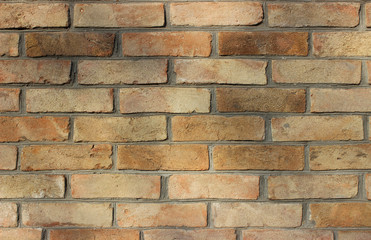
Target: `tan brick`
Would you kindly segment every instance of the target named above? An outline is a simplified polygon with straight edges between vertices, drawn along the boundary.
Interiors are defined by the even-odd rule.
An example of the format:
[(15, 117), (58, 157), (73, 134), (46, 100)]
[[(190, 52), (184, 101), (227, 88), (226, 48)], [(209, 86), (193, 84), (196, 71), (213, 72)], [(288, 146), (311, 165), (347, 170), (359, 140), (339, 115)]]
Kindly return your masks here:
[(236, 199), (257, 199), (259, 195), (259, 177), (257, 176), (234, 175), (208, 174), (199, 174), (193, 175), (174, 175), (170, 176), (168, 186), (169, 199), (196, 199), (213, 198)]
[(124, 33), (122, 36), (122, 47), (124, 56), (199, 56), (208, 57), (211, 52), (211, 43), (212, 37), (210, 33), (206, 32), (149, 32), (139, 33), (136, 32), (132, 33)]
[(139, 240), (139, 231), (135, 230), (123, 229), (54, 229), (50, 231), (50, 240), (107, 240)]
[(156, 199), (160, 198), (161, 176), (137, 175), (107, 174), (86, 174), (84, 175), (72, 175), (71, 180), (71, 190), (73, 198), (133, 198)]
[(317, 203), (309, 205), (311, 214), (310, 215), (310, 219), (315, 225), (315, 227), (323, 228), (328, 227), (371, 227), (371, 203), (351, 202), (353, 203)]
[(0, 88), (0, 112), (10, 112), (19, 111), (19, 98), (20, 90), (18, 89)]
[(178, 204), (156, 203), (132, 203), (130, 204), (118, 204), (117, 209), (117, 219), (119, 227), (164, 227), (168, 226), (177, 227), (206, 227), (207, 223), (207, 206), (203, 203), (186, 203)]
[[(17, 204), (13, 203), (5, 202), (1, 202), (0, 205), (0, 213), (1, 211), (0, 218), (0, 226), (3, 227), (17, 227), (17, 221), (18, 217), (17, 214)], [(2, 240), (1, 235), (1, 231), (0, 233), (0, 237)]]
[(112, 165), (112, 161), (111, 157), (112, 153), (112, 146), (100, 144), (98, 145), (42, 145), (24, 146), (22, 150), (21, 159), (21, 170), (24, 171), (53, 170), (79, 170), (102, 169), (110, 169)]
[(111, 204), (107, 203), (95, 204), (97, 203), (24, 203), (22, 206), (22, 221), (25, 226), (34, 226), (32, 227), (40, 226), (45, 227), (68, 226), (93, 227), (111, 227), (112, 223), (112, 214), (113, 212)]
[(280, 3), (268, 4), (268, 24), (272, 27), (313, 27), (317, 26), (334, 27), (356, 27), (359, 23), (359, 15), (360, 3), (339, 3)]
[(371, 61), (367, 61), (367, 71), (368, 79), (368, 83), (371, 84)]
[(147, 230), (143, 231), (144, 235), (144, 240), (159, 240), (157, 239), (166, 240), (181, 239), (204, 240), (235, 240), (236, 238), (235, 230), (225, 229), (203, 229), (193, 230), (171, 229), (155, 229), (153, 230)]
[(366, 17), (366, 25), (367, 27), (371, 27), (371, 3), (366, 3), (365, 7), (366, 11), (365, 9)]
[(148, 170), (154, 171), (155, 170), (181, 170), (183, 171), (192, 170), (196, 171), (209, 169), (209, 162), (208, 149), (207, 145), (200, 145), (189, 144), (185, 145), (124, 145), (118, 146), (118, 159), (117, 165), (118, 169)]
[(338, 231), (338, 240), (367, 240), (371, 239), (371, 231)]
[(0, 170), (12, 170), (16, 169), (17, 161), (17, 147), (15, 146), (4, 145), (0, 145)]
[(76, 4), (74, 7), (74, 26), (77, 27), (156, 27), (163, 26), (165, 22), (164, 15), (164, 8), (162, 3), (136, 3), (114, 4), (97, 4), (94, 3), (90, 4)]
[(268, 179), (268, 194), (269, 199), (290, 199), (313, 198), (352, 198), (356, 196), (358, 192), (358, 176), (354, 175), (291, 175), (287, 176), (270, 176)]
[(272, 60), (272, 77), (274, 82), (279, 83), (295, 83), (311, 84), (318, 83), (341, 84), (359, 84), (361, 80), (361, 62), (352, 60)]
[(257, 145), (218, 145), (213, 148), (213, 153), (214, 169), (217, 170), (285, 170), (292, 171), (304, 169), (304, 146), (279, 146)]
[(190, 113), (197, 112), (206, 113), (210, 111), (210, 92), (208, 89), (192, 88), (154, 87), (149, 88), (128, 88), (120, 89), (120, 109), (121, 113), (155, 112), (178, 113)]
[[(167, 137), (167, 132), (166, 128), (167, 122), (165, 116), (146, 116), (142, 117), (77, 117), (74, 122), (74, 126), (75, 132), (74, 139), (76, 142), (85, 141), (94, 141), (117, 142), (153, 141), (158, 140), (165, 140)], [(93, 127), (95, 131), (91, 131)]]
[(216, 88), (217, 111), (222, 112), (296, 112), (305, 112), (306, 104), (306, 96), (305, 89), (290, 89), (268, 88)]
[(271, 239), (278, 240), (285, 240), (289, 239), (302, 240), (333, 240), (333, 234), (331, 231), (319, 230), (310, 230), (306, 229), (300, 230), (272, 230), (254, 229), (249, 230), (243, 230), (242, 232), (243, 240), (267, 240)]
[(273, 55), (306, 56), (308, 53), (308, 33), (304, 32), (221, 32), (218, 34), (219, 42), (219, 55)]
[(20, 83), (55, 84), (64, 84), (70, 82), (70, 76), (71, 62), (66, 60), (0, 60), (0, 83)]
[(250, 226), (257, 227), (297, 227), (301, 225), (302, 215), (302, 204), (285, 204), (263, 203), (250, 203), (232, 202), (226, 203), (212, 203), (211, 207), (212, 215), (212, 220), (215, 227), (246, 227)]
[(47, 89), (28, 89), (26, 92), (26, 108), (27, 112), (113, 112), (113, 89), (106, 88), (102, 89), (95, 89), (91, 88), (87, 89), (56, 89), (49, 88)]
[(73, 32), (45, 32), (43, 33), (29, 33), (25, 34), (25, 43), (26, 53), (28, 57), (58, 56), (94, 56), (98, 57), (111, 56), (113, 52), (115, 35), (111, 33), (97, 33), (85, 32), (81, 33)]
[(367, 174), (366, 176), (365, 185), (368, 199), (370, 199), (371, 201), (371, 174)]
[(199, 115), (197, 116), (176, 116), (172, 118), (172, 123), (173, 141), (205, 141), (228, 140), (264, 140), (264, 119), (256, 116), (239, 116), (229, 117), (213, 115)]
[(10, 29), (13, 28), (26, 28), (49, 27), (68, 27), (68, 8), (69, 8), (67, 4), (59, 3), (0, 3), (0, 28)]
[(148, 84), (167, 83), (167, 60), (161, 59), (151, 60), (84, 60), (79, 62), (78, 67), (78, 80), (79, 84)]
[(310, 162), (309, 162), (311, 170), (342, 170), (346, 169), (350, 170), (357, 169), (371, 169), (371, 144), (358, 144), (356, 145), (339, 145), (317, 146), (311, 146), (310, 149)]
[(314, 50), (313, 52), (315, 56), (323, 57), (330, 56), (328, 57), (343, 56), (371, 56), (371, 48), (369, 47), (371, 44), (371, 32), (319, 32), (317, 33), (313, 33), (313, 38)]
[(255, 25), (263, 21), (263, 13), (262, 4), (258, 2), (192, 2), (188, 3), (170, 3), (170, 23), (173, 25), (204, 26), (231, 25)]
[(340, 140), (363, 140), (363, 122), (361, 116), (295, 116), (293, 117), (272, 118), (272, 135), (274, 141), (317, 141)]
[(0, 33), (0, 56), (9, 56), (14, 57), (19, 56), (18, 45), (19, 47), (19, 35), (14, 33)]
[(261, 61), (242, 59), (182, 59), (178, 60), (175, 60), (174, 66), (174, 70), (176, 74), (176, 82), (179, 84), (210, 84), (214, 83), (221, 84), (252, 84), (263, 85), (267, 83), (267, 79), (265, 74), (265, 70), (267, 66), (267, 62)]
[(15, 240), (13, 239), (22, 240), (41, 240), (42, 238), (42, 230), (33, 228), (34, 229), (20, 228), (6, 229), (2, 228), (1, 230), (0, 228), (0, 239), (5, 240)]
[(0, 142), (16, 142), (28, 140), (29, 141), (63, 141), (67, 140), (69, 132), (69, 117), (0, 117)]

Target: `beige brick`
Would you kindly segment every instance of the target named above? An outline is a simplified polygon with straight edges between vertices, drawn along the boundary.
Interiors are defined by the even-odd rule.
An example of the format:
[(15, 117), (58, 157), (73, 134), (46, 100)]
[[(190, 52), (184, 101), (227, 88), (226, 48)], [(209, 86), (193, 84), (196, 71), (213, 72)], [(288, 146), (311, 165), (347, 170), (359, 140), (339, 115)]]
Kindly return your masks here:
[(157, 239), (166, 240), (182, 239), (203, 240), (235, 240), (236, 238), (235, 230), (229, 229), (203, 229), (193, 230), (171, 229), (154, 229), (152, 230), (147, 230), (143, 231), (144, 235), (144, 240), (159, 240)]
[(0, 88), (0, 112), (10, 112), (19, 111), (19, 100), (20, 90), (18, 89)]
[(54, 229), (50, 231), (50, 240), (106, 240), (139, 240), (139, 231), (135, 230), (121, 229)]
[(7, 56), (14, 57), (19, 56), (18, 45), (19, 47), (19, 35), (14, 33), (0, 33), (0, 56)]
[(307, 229), (299, 230), (272, 230), (254, 229), (244, 230), (242, 232), (243, 240), (267, 240), (271, 239), (278, 240), (286, 240), (290, 239), (301, 240), (333, 240), (333, 234), (331, 231), (319, 230), (311, 230)]
[(17, 161), (17, 147), (15, 146), (4, 145), (0, 145), (0, 170), (12, 170), (16, 169)]
[(371, 231), (338, 231), (338, 240), (369, 240), (371, 237)]
[[(3, 227), (17, 227), (17, 221), (18, 217), (17, 214), (17, 204), (13, 203), (5, 202), (1, 202), (0, 205), (0, 213), (1, 211), (0, 218), (0, 226)], [(2, 240), (1, 235), (1, 229), (0, 232), (0, 237)]]
[(0, 239), (5, 240), (15, 240), (13, 239), (22, 240), (41, 240), (42, 238), (42, 230), (33, 228), (34, 229), (20, 228), (6, 229), (2, 228), (4, 229), (0, 229)]
[(370, 199), (371, 201), (371, 174), (367, 174), (366, 177), (365, 183), (366, 191), (368, 199)]

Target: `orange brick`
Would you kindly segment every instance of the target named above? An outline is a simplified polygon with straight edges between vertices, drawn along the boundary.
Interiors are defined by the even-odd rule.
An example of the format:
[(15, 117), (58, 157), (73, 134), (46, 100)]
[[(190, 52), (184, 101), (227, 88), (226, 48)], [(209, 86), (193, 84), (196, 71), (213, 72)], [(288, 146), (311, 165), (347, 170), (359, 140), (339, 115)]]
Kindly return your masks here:
[(365, 9), (366, 17), (366, 25), (367, 27), (371, 27), (371, 3), (366, 3), (365, 7), (366, 11)]
[(10, 112), (19, 111), (19, 98), (20, 90), (18, 89), (0, 88), (0, 112)]
[(50, 240), (72, 240), (70, 239), (77, 240), (139, 240), (139, 231), (135, 230), (121, 229), (54, 229), (50, 231)]
[(371, 174), (367, 174), (366, 177), (365, 185), (368, 199), (371, 199)]
[[(17, 214), (17, 204), (14, 203), (2, 202), (0, 204), (0, 213), (1, 211), (0, 218), (0, 226), (3, 227), (17, 227), (17, 221), (18, 217)], [(0, 232), (0, 237), (2, 240), (1, 235), (1, 229)]]
[(182, 239), (203, 240), (235, 240), (236, 238), (235, 230), (225, 229), (206, 229), (192, 230), (170, 229), (155, 229), (153, 230), (147, 230), (143, 231), (144, 235), (144, 240), (159, 240), (157, 239), (166, 240)]
[(33, 229), (22, 228), (18, 228), (8, 229), (3, 228), (1, 229), (0, 230), (0, 239), (5, 240), (11, 240), (15, 239), (20, 240), (41, 240), (42, 238), (42, 229), (37, 229), (33, 228)]
[(368, 81), (370, 85), (371, 83), (371, 61), (367, 61), (367, 69)]
[(282, 240), (292, 239), (299, 240), (333, 240), (333, 234), (331, 231), (319, 230), (306, 230), (308, 229), (300, 230), (272, 230), (254, 229), (249, 230), (243, 230), (242, 232), (243, 240), (271, 240), (269, 239)]
[(0, 33), (0, 56), (8, 56), (15, 57), (19, 55), (18, 47), (19, 45), (19, 36), (18, 34), (10, 33)]
[(17, 148), (16, 146), (0, 145), (0, 170), (12, 170), (16, 169), (17, 161)]
[(338, 240), (367, 240), (371, 239), (371, 231), (338, 231)]

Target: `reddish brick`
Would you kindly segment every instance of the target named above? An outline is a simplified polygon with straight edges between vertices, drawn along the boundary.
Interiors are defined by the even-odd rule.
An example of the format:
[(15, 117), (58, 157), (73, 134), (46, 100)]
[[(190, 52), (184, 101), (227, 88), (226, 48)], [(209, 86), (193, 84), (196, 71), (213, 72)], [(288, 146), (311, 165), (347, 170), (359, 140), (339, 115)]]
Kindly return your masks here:
[(16, 146), (0, 145), (0, 170), (12, 170), (16, 169), (17, 161), (17, 148)]
[(0, 239), (5, 240), (15, 240), (13, 239), (22, 240), (41, 240), (42, 238), (42, 229), (38, 229), (32, 228), (34, 229), (20, 228), (6, 229), (2, 228), (4, 229), (0, 229)]
[(367, 174), (365, 180), (365, 185), (368, 199), (370, 199), (371, 201), (371, 174)]
[(243, 240), (268, 240), (272, 239), (277, 240), (286, 240), (290, 239), (301, 240), (333, 240), (333, 234), (331, 231), (319, 230), (310, 230), (306, 229), (300, 230), (271, 230), (255, 229), (250, 230), (243, 230), (242, 232)]
[(367, 27), (371, 27), (371, 3), (366, 3), (365, 7), (366, 11), (365, 9), (366, 17), (366, 25)]
[(367, 71), (368, 79), (368, 83), (371, 84), (371, 61), (367, 61)]
[(50, 240), (106, 240), (139, 240), (139, 231), (135, 230), (121, 229), (54, 229), (50, 231)]
[(10, 33), (0, 33), (0, 56), (9, 56), (14, 57), (19, 56), (18, 45), (19, 47), (19, 36), (18, 34)]
[(153, 230), (147, 230), (143, 231), (144, 235), (144, 240), (159, 240), (157, 239), (166, 240), (182, 239), (203, 240), (235, 240), (236, 238), (235, 230), (225, 229), (204, 229), (192, 230), (170, 229), (155, 229)]
[(338, 240), (367, 240), (371, 239), (371, 231), (338, 231)]
[(18, 89), (0, 88), (0, 112), (10, 112), (19, 111), (19, 98), (20, 90)]
[[(3, 227), (17, 227), (17, 218), (18, 220), (17, 211), (17, 204), (13, 203), (5, 202), (1, 202), (0, 205), (0, 213), (1, 211), (0, 218), (0, 226)], [(0, 231), (0, 239), (4, 239), (2, 238), (1, 237), (1, 229)]]

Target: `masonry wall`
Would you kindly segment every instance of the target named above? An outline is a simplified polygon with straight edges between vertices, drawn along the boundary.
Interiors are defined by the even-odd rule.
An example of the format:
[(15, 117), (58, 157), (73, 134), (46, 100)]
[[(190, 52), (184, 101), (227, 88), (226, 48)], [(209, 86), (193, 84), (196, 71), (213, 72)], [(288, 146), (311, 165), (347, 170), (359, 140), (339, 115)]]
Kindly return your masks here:
[(0, 7), (0, 240), (237, 240), (371, 240), (371, 146), (370, 142), (371, 78), (371, 2), (365, 1), (190, 1), (80, 1), (2, 1)]

